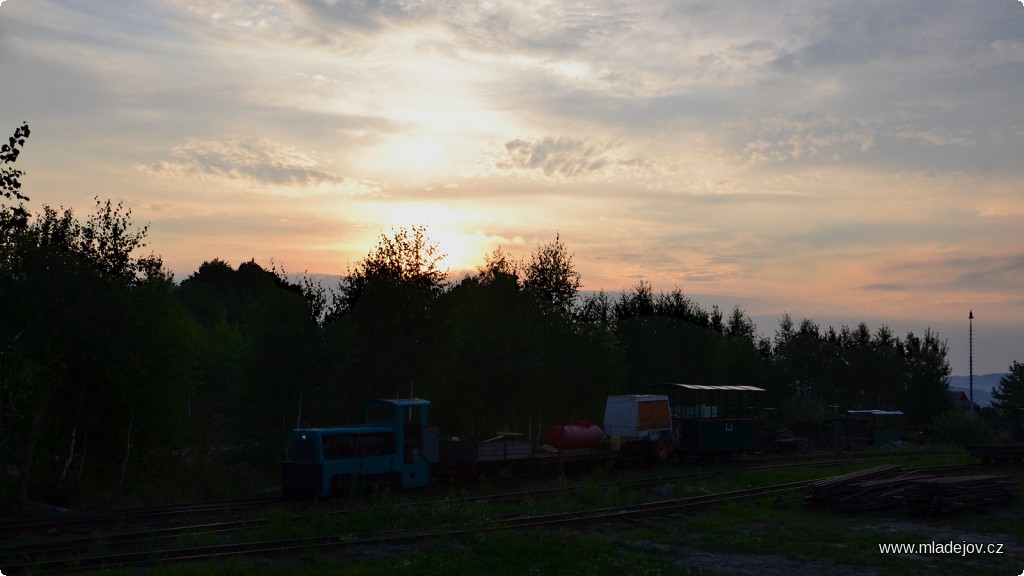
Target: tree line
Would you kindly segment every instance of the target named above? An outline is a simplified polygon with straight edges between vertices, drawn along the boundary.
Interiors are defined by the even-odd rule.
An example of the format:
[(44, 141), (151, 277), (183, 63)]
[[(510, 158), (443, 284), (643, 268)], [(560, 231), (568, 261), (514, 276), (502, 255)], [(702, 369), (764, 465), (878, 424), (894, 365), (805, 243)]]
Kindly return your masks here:
[[(864, 324), (822, 331), (813, 321), (782, 316), (773, 337), (762, 336), (739, 305), (724, 315), (717, 307), (707, 310), (677, 289), (656, 293), (645, 280), (615, 296), (602, 292), (585, 294), (571, 254), (558, 234), (520, 261), (497, 248), (473, 273), (454, 281), (440, 266), (443, 256), (422, 225), (386, 233), (334, 288), (249, 261), (234, 266), (215, 257), (178, 283), (155, 254), (143, 255), (148, 227), (136, 225), (123, 205), (97, 199), (94, 213), (81, 220), (71, 209), (32, 208), (20, 185), (20, 172), (4, 166), (0, 180), (0, 494), (7, 506), (31, 499), (71, 503), (113, 496), (172, 499), (232, 496), (274, 486), (292, 428), (357, 422), (365, 399), (418, 396), (433, 400), (433, 418), (446, 432), (484, 437), (503, 430), (529, 434), (581, 417), (599, 421), (607, 394), (636, 393), (655, 383), (746, 384), (765, 388), (762, 405), (777, 407), (788, 420), (815, 420), (832, 406), (904, 409), (912, 423), (926, 423), (947, 408), (947, 344), (934, 331), (897, 337), (884, 326), (873, 332)], [(30, 134), (24, 124), (3, 148), (0, 164), (13, 164)]]

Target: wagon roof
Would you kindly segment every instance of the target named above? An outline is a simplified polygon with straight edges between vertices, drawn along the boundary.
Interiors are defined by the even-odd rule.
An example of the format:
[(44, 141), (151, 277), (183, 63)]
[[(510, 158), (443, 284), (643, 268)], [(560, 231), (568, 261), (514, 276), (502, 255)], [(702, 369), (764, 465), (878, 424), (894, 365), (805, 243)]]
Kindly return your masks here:
[(300, 428), (293, 430), (293, 432), (304, 433), (311, 433), (323, 435), (349, 435), (379, 433), (390, 433), (394, 431), (392, 426), (377, 424), (353, 424), (330, 427)]
[(759, 387), (743, 385), (704, 385), (692, 384), (670, 383), (666, 383), (657, 386), (668, 386), (692, 390), (715, 390), (738, 391), (747, 391), (764, 392), (765, 390)]
[(369, 403), (378, 403), (389, 404), (398, 407), (411, 407), (428, 406), (432, 403), (428, 400), (417, 398), (409, 398), (405, 399), (379, 399), (370, 401)]

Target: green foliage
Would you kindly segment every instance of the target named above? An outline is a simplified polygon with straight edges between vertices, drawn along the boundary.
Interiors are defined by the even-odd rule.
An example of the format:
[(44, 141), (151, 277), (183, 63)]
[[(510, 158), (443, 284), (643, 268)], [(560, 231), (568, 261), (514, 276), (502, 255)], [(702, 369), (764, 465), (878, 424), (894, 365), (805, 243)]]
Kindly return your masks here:
[(484, 265), (478, 268), (477, 280), (484, 284), (488, 284), (502, 281), (511, 282), (518, 286), (520, 278), (520, 272), (524, 266), (522, 263), (516, 261), (498, 247), (490, 254), (485, 256), (485, 260)]
[(337, 319), (352, 309), (370, 285), (378, 282), (415, 287), (434, 296), (443, 290), (447, 273), (437, 267), (445, 255), (439, 253), (438, 247), (427, 238), (425, 226), (414, 226), (410, 229), (401, 227), (390, 236), (381, 234), (378, 242), (368, 254), (351, 269), (341, 283), (327, 316), (329, 321)]
[[(29, 214), (23, 203), (30, 199), (21, 192), (21, 184), (20, 179), (24, 172), (3, 166), (0, 170), (0, 198), (7, 200), (17, 200), (18, 204), (12, 207), (7, 206), (6, 202), (0, 202), (0, 240), (11, 231), (22, 229), (27, 225)], [(18, 158), (30, 133), (27, 123), (23, 123), (0, 149), (0, 165), (7, 164), (13, 164)]]
[(297, 423), (306, 424), (311, 419), (327, 419), (322, 411), (328, 406), (322, 372), (324, 338), (301, 288), (274, 271), (268, 271), (252, 261), (243, 263), (236, 269), (217, 259), (203, 264), (198, 271), (184, 280), (176, 290), (176, 296), (199, 322), (202, 345), (192, 377), (193, 386), (188, 399), (188, 413), (185, 419), (189, 431), (184, 468), (190, 476), (191, 497), (223, 497), (236, 486), (263, 487), (274, 485), (278, 463), (284, 456), (289, 432)]
[(1013, 360), (1009, 368), (1009, 373), (1001, 378), (999, 384), (993, 391), (993, 406), (1000, 412), (1003, 417), (1011, 420), (1024, 418), (1024, 364)]
[(567, 313), (571, 310), (581, 285), (581, 274), (574, 269), (572, 260), (573, 256), (560, 241), (560, 236), (557, 232), (555, 241), (537, 247), (524, 268), (523, 288), (528, 291), (537, 295), (557, 309)]
[(961, 445), (990, 441), (993, 435), (992, 429), (986, 425), (984, 421), (960, 410), (948, 410), (933, 417), (931, 424), (931, 440), (938, 444)]
[(949, 407), (948, 390), (948, 380), (951, 370), (948, 360), (948, 348), (945, 341), (939, 339), (938, 335), (927, 328), (923, 338), (916, 337), (912, 332), (907, 335), (904, 343), (905, 395), (902, 405), (910, 423), (924, 423)]
[[(144, 245), (146, 227), (136, 228), (123, 206), (97, 202), (97, 212), (82, 223), (70, 209), (57, 210), (47, 206), (34, 215), (23, 203), (28, 200), (14, 181), (21, 173), (5, 171), (4, 198), (20, 201), (17, 209), (3, 206), (7, 225), (16, 213), (24, 217), (17, 225), (5, 226), (0, 237), (0, 316), (0, 460), (6, 464), (0, 472), (0, 491), (6, 504), (40, 496), (56, 502), (73, 501), (81, 497), (136, 492), (156, 483), (150, 474), (161, 468), (168, 452), (181, 446), (182, 413), (197, 349), (195, 324), (172, 296), (170, 278), (157, 257), (139, 258), (133, 253)], [(5, 163), (15, 159), (29, 132), (24, 125), (3, 149)]]

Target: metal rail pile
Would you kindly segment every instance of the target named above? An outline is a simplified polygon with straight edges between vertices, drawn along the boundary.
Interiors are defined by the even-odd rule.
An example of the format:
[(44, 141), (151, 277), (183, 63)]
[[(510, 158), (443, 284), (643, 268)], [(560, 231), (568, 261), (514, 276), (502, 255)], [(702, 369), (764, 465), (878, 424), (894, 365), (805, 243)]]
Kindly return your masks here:
[(973, 456), (980, 459), (984, 462), (995, 462), (1005, 464), (1017, 463), (1024, 462), (1024, 444), (971, 444), (967, 446), (968, 452)]
[(913, 481), (913, 489), (906, 493), (906, 503), (913, 509), (925, 512), (938, 513), (945, 513), (968, 509), (985, 509), (1010, 504), (1016, 492), (1016, 482), (1009, 476), (979, 475), (942, 478), (930, 478)]
[(806, 500), (812, 505), (843, 510), (870, 509), (887, 505), (888, 494), (893, 489), (891, 482), (903, 473), (902, 467), (897, 465), (885, 465), (809, 483), (809, 494)]
[(1016, 481), (1008, 476), (984, 475), (937, 477), (916, 471), (905, 472), (902, 467), (893, 465), (874, 468), (810, 483), (807, 500), (811, 505), (844, 511), (857, 512), (905, 506), (915, 511), (934, 513), (946, 513), (969, 509), (979, 510), (1009, 504), (1016, 493)]

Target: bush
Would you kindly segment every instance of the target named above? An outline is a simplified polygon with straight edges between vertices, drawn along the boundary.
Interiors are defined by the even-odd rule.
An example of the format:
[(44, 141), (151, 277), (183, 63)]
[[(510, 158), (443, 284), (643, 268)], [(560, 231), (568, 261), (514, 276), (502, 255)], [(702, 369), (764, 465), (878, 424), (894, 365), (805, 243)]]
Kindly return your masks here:
[(937, 444), (956, 445), (991, 441), (993, 434), (993, 430), (980, 419), (958, 410), (951, 410), (936, 415), (931, 421), (932, 441)]

